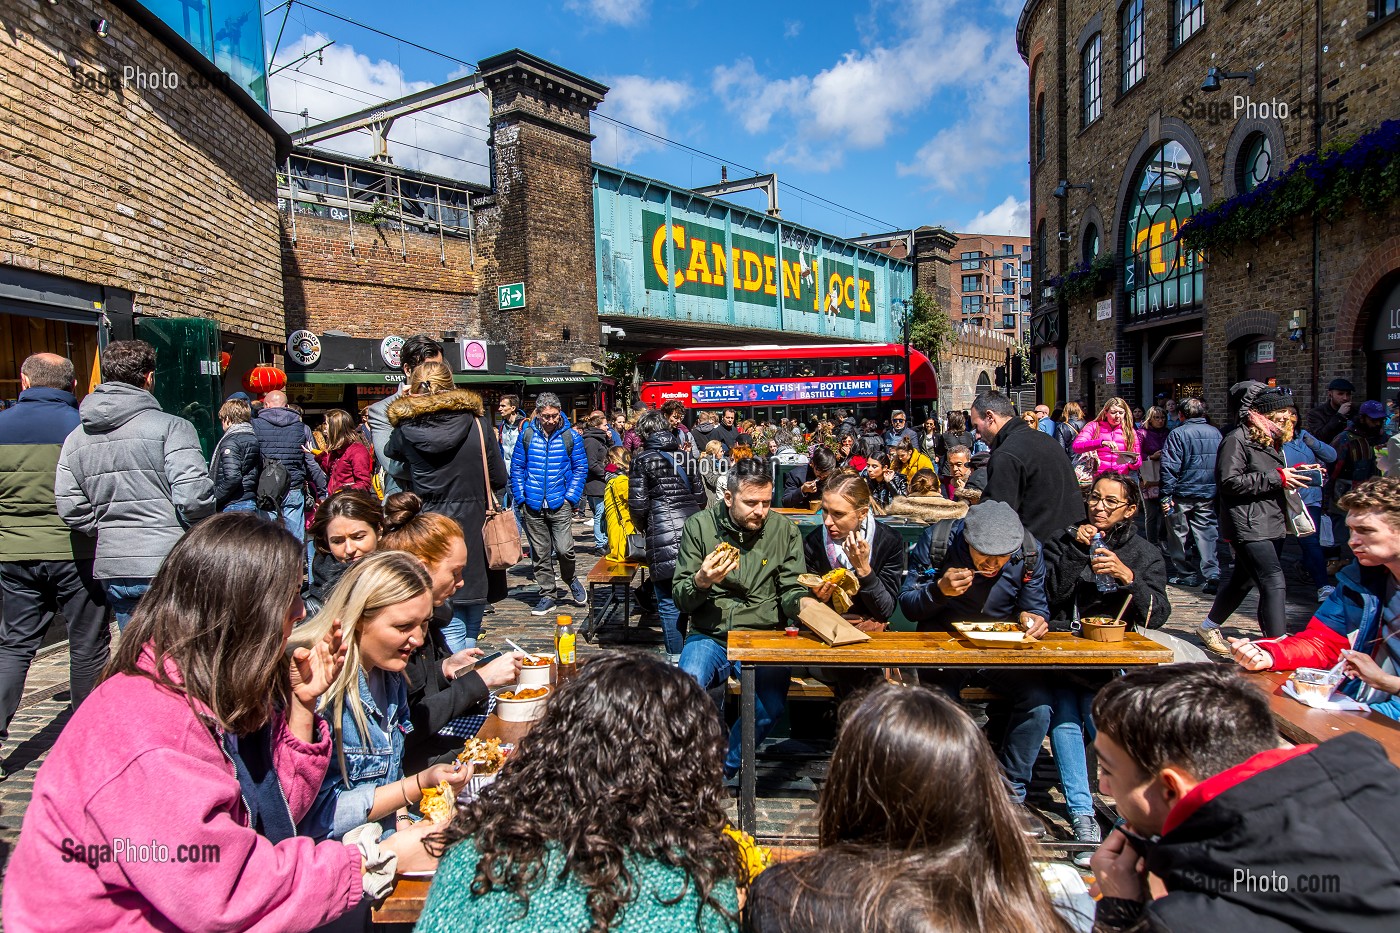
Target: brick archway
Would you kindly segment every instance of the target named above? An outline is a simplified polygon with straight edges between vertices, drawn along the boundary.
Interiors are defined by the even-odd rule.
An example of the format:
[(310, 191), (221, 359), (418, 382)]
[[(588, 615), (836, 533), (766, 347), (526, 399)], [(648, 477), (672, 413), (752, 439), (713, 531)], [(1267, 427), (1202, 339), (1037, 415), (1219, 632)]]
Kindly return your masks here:
[(1367, 301), (1379, 283), (1387, 276), (1400, 269), (1400, 235), (1387, 240), (1374, 249), (1359, 265), (1360, 272), (1353, 278), (1346, 291), (1337, 312), (1335, 345), (1337, 353), (1346, 354), (1365, 352), (1362, 316)]

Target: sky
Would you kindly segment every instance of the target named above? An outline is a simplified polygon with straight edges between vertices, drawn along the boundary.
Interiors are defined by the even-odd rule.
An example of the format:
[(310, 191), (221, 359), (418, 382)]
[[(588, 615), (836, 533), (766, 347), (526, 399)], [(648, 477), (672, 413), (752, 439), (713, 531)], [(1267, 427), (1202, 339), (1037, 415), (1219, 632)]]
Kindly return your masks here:
[[(1015, 50), (1014, 28), (1024, 0), (858, 0), (854, 2), (759, 3), (730, 0), (531, 0), (486, 4), (417, 0), (391, 5), (360, 0), (312, 0), (314, 6), (263, 0), (265, 38), (274, 73), (269, 82), (273, 116), (293, 130), (465, 75), (483, 58), (517, 47), (610, 87), (594, 121), (593, 160), (686, 188), (719, 182), (721, 164), (732, 179), (776, 171), (783, 219), (847, 237), (932, 225), (964, 232), (1029, 235), (1027, 69)], [(486, 103), (479, 94), (393, 125), (390, 153), (399, 165), (470, 181), (486, 182)], [(331, 139), (320, 146), (357, 155), (370, 154), (370, 138), (364, 133)], [(752, 208), (767, 207), (760, 192), (731, 198)], [(608, 118), (648, 131), (696, 152), (626, 129)]]

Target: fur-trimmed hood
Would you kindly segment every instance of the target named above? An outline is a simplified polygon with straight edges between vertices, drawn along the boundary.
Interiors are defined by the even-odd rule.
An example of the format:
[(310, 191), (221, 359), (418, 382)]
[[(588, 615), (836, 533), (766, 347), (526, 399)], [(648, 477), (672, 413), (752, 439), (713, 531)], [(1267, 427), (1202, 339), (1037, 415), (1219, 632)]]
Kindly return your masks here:
[(897, 496), (886, 506), (884, 514), (890, 516), (904, 516), (920, 521), (931, 523), (947, 519), (960, 519), (966, 516), (969, 506), (968, 502), (950, 500), (941, 496)]
[(401, 395), (389, 405), (387, 415), (391, 426), (397, 426), (402, 422), (429, 415), (462, 412), (469, 412), (479, 417), (485, 414), (484, 402), (478, 393), (463, 388), (427, 395)]

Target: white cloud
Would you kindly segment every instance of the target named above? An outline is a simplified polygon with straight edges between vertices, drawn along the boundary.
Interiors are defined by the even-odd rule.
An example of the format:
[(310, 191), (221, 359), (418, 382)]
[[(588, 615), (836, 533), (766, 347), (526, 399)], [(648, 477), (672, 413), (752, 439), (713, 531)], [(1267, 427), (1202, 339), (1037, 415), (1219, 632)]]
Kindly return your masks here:
[[(751, 59), (742, 58), (712, 71), (712, 87), (728, 109), (752, 135), (767, 132), (777, 124), (786, 132), (785, 142), (770, 155), (780, 161), (811, 169), (839, 165), (846, 151), (878, 148), (899, 130), (906, 118), (927, 108), (934, 100), (965, 96), (970, 107), (984, 108), (978, 118), (996, 120), (1024, 91), (1024, 67), (1016, 56), (1008, 29), (995, 31), (979, 23), (973, 14), (980, 5), (964, 0), (920, 0), (899, 7), (899, 15), (884, 19), (899, 24), (897, 34), (881, 36), (875, 26), (862, 30), (862, 47), (846, 51), (837, 61), (814, 74), (778, 78), (762, 74)], [(922, 174), (922, 157), (911, 164), (905, 174)], [(1018, 141), (1007, 148), (1024, 148)]]
[[(433, 86), (439, 81), (408, 81), (397, 65), (382, 59), (374, 60), (339, 41), (324, 50), (320, 55), (273, 75), (268, 83), (274, 118), (289, 131), (301, 130), (308, 120), (313, 125)], [(456, 179), (485, 183), (489, 176), (486, 140), (489, 112), (485, 96), (477, 94), (395, 121), (389, 135), (389, 153), (395, 164)], [(319, 146), (367, 158), (374, 153), (370, 133), (361, 131), (329, 139)], [(322, 34), (304, 35), (280, 50), (274, 65), (289, 63), (330, 40)], [(460, 72), (444, 77), (448, 80), (460, 76)]]
[[(635, 74), (605, 79), (610, 89), (600, 108), (600, 113), (660, 136), (671, 136), (668, 121), (676, 112), (692, 104), (694, 97), (693, 89), (687, 83), (665, 79), (653, 79)], [(660, 148), (660, 142), (617, 126), (605, 120), (597, 120), (592, 124), (597, 137), (593, 148), (596, 157), (612, 165), (624, 166), (640, 153)]]
[(590, 16), (607, 23), (626, 26), (639, 21), (645, 17), (648, 11), (648, 0), (566, 0), (566, 8), (584, 15)]
[(803, 26), (803, 22), (799, 20), (788, 20), (784, 22), (784, 38), (790, 39), (797, 38), (801, 33)]
[(1030, 207), (1029, 200), (1018, 199), (1014, 196), (1008, 196), (1005, 200), (995, 207), (979, 213), (964, 225), (958, 228), (958, 232), (992, 235), (1030, 236)]

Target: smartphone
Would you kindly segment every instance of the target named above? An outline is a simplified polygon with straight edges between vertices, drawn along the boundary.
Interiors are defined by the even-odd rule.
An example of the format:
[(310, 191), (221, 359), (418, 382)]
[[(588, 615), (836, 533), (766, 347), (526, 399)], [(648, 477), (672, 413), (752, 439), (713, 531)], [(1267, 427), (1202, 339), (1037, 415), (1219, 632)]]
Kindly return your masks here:
[(498, 650), (493, 653), (485, 655), (457, 671), (455, 676), (459, 677), (464, 674), (475, 670), (488, 664), (501, 657), (505, 652)]

